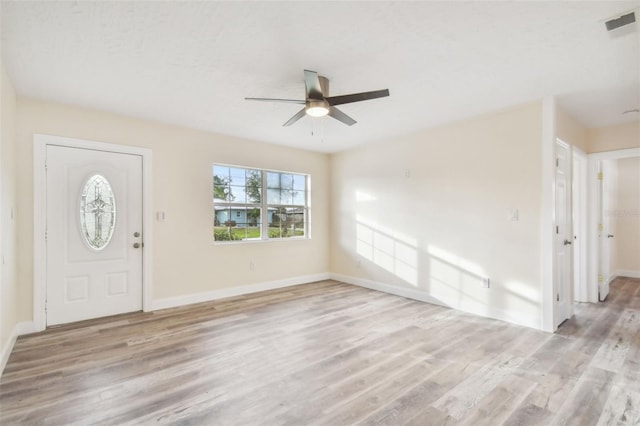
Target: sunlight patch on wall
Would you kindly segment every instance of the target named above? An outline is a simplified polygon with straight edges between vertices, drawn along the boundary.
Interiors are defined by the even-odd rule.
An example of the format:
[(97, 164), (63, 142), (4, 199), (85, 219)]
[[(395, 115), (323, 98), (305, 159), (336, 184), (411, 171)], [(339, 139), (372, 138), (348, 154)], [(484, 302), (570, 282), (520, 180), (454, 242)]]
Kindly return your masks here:
[(522, 283), (515, 281), (508, 281), (504, 283), (504, 288), (508, 291), (511, 296), (508, 297), (515, 299), (514, 301), (520, 304), (523, 301), (529, 302), (533, 305), (538, 305), (540, 302), (540, 293), (533, 288)]
[(355, 197), (357, 202), (363, 202), (374, 201), (378, 199), (374, 196), (368, 193), (364, 192), (358, 190), (358, 191), (355, 192)]
[(434, 246), (428, 246), (430, 274), (430, 291), (435, 294), (448, 300), (462, 302), (466, 299), (471, 299), (483, 303), (488, 303), (489, 292), (484, 293), (480, 291), (483, 287), (483, 281), (486, 277), (486, 273), (482, 267), (472, 262)]
[(358, 254), (367, 260), (393, 274), (404, 281), (414, 286), (418, 285), (418, 264), (417, 239), (393, 230), (388, 227), (378, 225), (358, 215), (356, 215), (356, 250)]

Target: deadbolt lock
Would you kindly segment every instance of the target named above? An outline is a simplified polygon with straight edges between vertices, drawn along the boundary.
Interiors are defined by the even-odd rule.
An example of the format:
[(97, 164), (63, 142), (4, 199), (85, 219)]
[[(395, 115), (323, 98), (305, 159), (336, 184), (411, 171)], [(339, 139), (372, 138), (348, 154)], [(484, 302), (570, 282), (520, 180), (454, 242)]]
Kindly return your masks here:
[(133, 236), (137, 238), (138, 236), (139, 238), (141, 234), (139, 233), (141, 232), (134, 232)]

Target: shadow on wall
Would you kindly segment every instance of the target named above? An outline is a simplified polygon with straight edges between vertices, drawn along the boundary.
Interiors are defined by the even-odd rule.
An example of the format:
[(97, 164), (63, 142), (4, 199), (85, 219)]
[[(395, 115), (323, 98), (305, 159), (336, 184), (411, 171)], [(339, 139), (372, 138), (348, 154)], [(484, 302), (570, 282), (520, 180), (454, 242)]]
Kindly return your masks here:
[[(387, 226), (381, 225), (361, 215), (355, 215), (355, 247), (357, 254), (367, 263), (359, 266), (378, 276), (379, 269), (391, 274), (409, 287), (424, 294), (435, 303), (495, 318), (497, 310), (503, 319), (509, 320), (511, 311), (516, 315), (524, 306), (534, 310), (538, 309), (540, 302), (539, 293), (517, 280), (506, 280), (502, 282), (489, 282), (487, 271), (480, 265), (433, 245), (427, 245), (425, 251), (420, 248), (418, 239)], [(519, 323), (518, 318), (514, 316), (513, 321)]]

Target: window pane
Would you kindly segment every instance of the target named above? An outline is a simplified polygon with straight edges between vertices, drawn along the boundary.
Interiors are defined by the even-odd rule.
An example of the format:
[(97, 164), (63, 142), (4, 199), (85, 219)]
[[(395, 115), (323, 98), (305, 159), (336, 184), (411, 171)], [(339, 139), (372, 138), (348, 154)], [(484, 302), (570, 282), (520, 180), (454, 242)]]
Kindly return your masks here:
[(229, 202), (238, 203), (246, 203), (246, 196), (245, 187), (243, 186), (232, 186), (230, 187), (231, 195), (229, 199)]
[(282, 227), (285, 225), (286, 217), (285, 209), (281, 208), (268, 208), (268, 226), (269, 238), (281, 238), (282, 234)]
[(281, 173), (280, 175), (281, 187), (283, 189), (292, 189), (293, 187), (293, 176), (294, 175)]
[(295, 208), (286, 208), (287, 220), (287, 237), (297, 237), (304, 236), (305, 210), (302, 208), (295, 207)]
[(302, 237), (305, 236), (305, 222), (297, 222), (295, 223), (294, 224), (294, 236), (298, 237)]
[(228, 186), (224, 185), (214, 185), (214, 202), (225, 202), (229, 201), (228, 197), (230, 190)]
[(230, 191), (228, 187), (229, 183), (229, 168), (221, 166), (214, 166), (214, 174), (213, 178), (214, 188), (214, 195), (213, 193), (214, 202), (216, 201), (220, 202), (225, 201), (229, 201), (229, 195)]
[(292, 205), (292, 192), (288, 190), (282, 190), (280, 194), (281, 199), (280, 204)]
[(261, 195), (262, 191), (261, 188), (251, 187), (247, 187), (247, 201), (248, 203), (252, 203), (259, 204), (261, 201)]
[(246, 174), (246, 169), (238, 168), (230, 168), (230, 183), (233, 185), (240, 185), (244, 186), (246, 181), (245, 172)]
[(282, 238), (301, 237), (305, 235), (305, 208), (269, 208), (269, 238)]
[(267, 172), (267, 188), (280, 188), (280, 175), (279, 173)]
[(231, 214), (231, 209), (227, 207), (226, 208), (222, 208), (216, 209), (216, 226), (230, 226), (229, 223), (232, 219)]
[(298, 190), (305, 190), (305, 176), (303, 175), (293, 175), (293, 181), (294, 181), (293, 185), (293, 189)]
[(270, 204), (281, 204), (280, 199), (281, 201), (280, 194), (280, 190), (278, 189), (267, 189), (267, 203)]
[(297, 205), (305, 205), (306, 203), (306, 196), (305, 191), (294, 191), (293, 194), (293, 199), (292, 204)]
[(228, 180), (230, 174), (229, 171), (229, 167), (214, 165), (213, 172), (214, 176), (224, 180)]
[(252, 203), (261, 203), (261, 194), (262, 180), (260, 171), (256, 170), (247, 170), (246, 189), (247, 198), (247, 202)]
[(246, 225), (243, 223), (237, 223), (235, 227), (232, 229), (233, 239), (236, 240), (243, 240), (247, 238), (247, 233)]
[(246, 218), (247, 226), (252, 227), (257, 227), (258, 229), (258, 234), (260, 233), (261, 217), (261, 209), (259, 208), (248, 208), (246, 214)]

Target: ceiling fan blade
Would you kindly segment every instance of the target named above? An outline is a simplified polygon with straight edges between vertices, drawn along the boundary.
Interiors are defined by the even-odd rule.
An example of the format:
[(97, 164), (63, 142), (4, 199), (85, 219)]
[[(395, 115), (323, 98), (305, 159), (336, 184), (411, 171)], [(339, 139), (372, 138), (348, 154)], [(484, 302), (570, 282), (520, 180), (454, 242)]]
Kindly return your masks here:
[(329, 110), (328, 115), (335, 119), (336, 119), (349, 126), (351, 126), (357, 123), (354, 119), (349, 116), (338, 109), (334, 107), (330, 107)]
[(305, 104), (304, 100), (281, 99), (267, 98), (253, 98), (245, 97), (245, 100), (254, 101), (276, 102), (301, 104)]
[(305, 78), (305, 83), (307, 98), (322, 100), (324, 98), (320, 81), (316, 72), (307, 70), (304, 70)]
[(368, 100), (389, 96), (389, 90), (388, 89), (352, 94), (328, 97), (326, 99), (331, 106), (344, 104), (363, 101)]
[(284, 122), (283, 127), (290, 126), (296, 122), (306, 114), (306, 109), (304, 108), (301, 110), (292, 117), (285, 123)]

